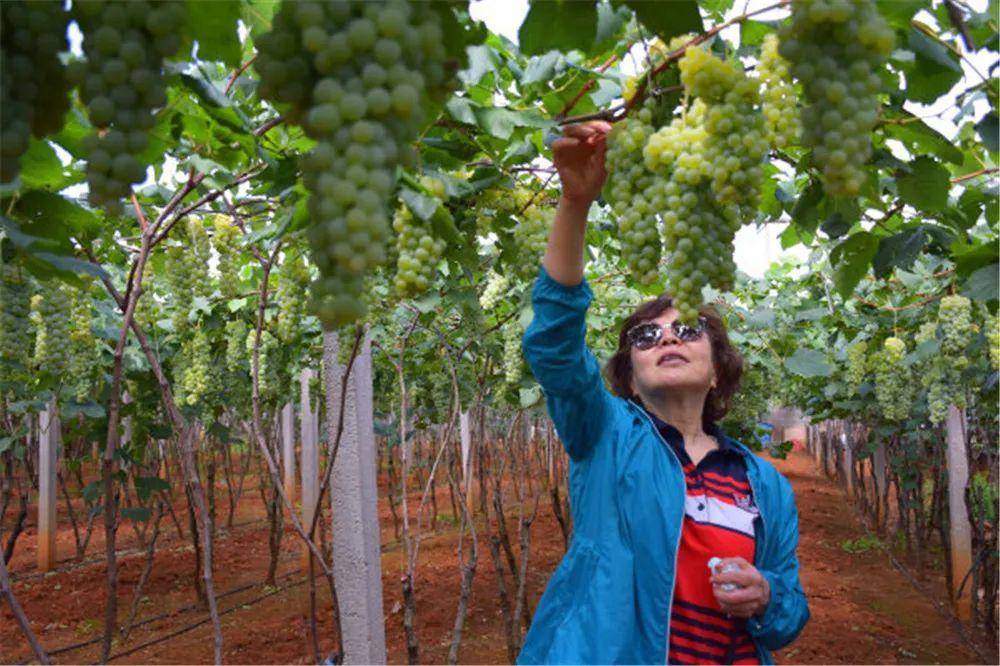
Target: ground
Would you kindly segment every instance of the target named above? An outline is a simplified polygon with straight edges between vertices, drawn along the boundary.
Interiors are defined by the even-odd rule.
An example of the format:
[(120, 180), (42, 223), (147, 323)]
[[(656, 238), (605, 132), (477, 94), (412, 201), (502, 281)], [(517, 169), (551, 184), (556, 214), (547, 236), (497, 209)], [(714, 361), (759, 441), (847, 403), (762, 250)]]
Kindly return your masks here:
[[(787, 460), (770, 459), (793, 484), (800, 518), (799, 561), (812, 618), (796, 641), (774, 654), (778, 663), (935, 663), (946, 664), (985, 663), (962, 639), (934, 604), (948, 604), (940, 564), (918, 580), (928, 597), (916, 590), (878, 548), (851, 554), (840, 544), (866, 535), (858, 513), (835, 484), (821, 475), (807, 452), (793, 450)], [(290, 529), (285, 534), (277, 589), (261, 585), (268, 560), (267, 535), (258, 493), (253, 488), (246, 491), (232, 532), (221, 531), (217, 546), (216, 588), (222, 593), (238, 590), (219, 599), (227, 663), (313, 663), (308, 638), (308, 589), (301, 571), (301, 547)], [(95, 643), (59, 653), (61, 649), (100, 636), (105, 596), (101, 538), (97, 533), (83, 564), (62, 560), (56, 573), (34, 574), (35, 538), (33, 526), (20, 542), (13, 563), (14, 589), (43, 645), (62, 663), (92, 662), (99, 657)], [(193, 550), (166, 521), (155, 568), (138, 619), (158, 618), (136, 627), (125, 646), (114, 646), (115, 663), (212, 663), (212, 638), (206, 612), (192, 606), (191, 578)], [(454, 523), (443, 519), (422, 543), (415, 586), (421, 663), (445, 663), (460, 589)], [(461, 663), (503, 663), (508, 661), (493, 566), (486, 543), (481, 541), (476, 576), (460, 654)], [(383, 498), (382, 559), (386, 631), (390, 663), (406, 663), (401, 604), (402, 546), (396, 542)], [(528, 594), (532, 609), (563, 553), (562, 535), (547, 503), (543, 503), (533, 529)], [(122, 543), (120, 604), (124, 618), (143, 563), (129, 528), (119, 530)], [(6, 604), (0, 607), (0, 661), (21, 663), (31, 656)], [(329, 636), (332, 624), (324, 581), (317, 581), (320, 636)], [(67, 526), (60, 536), (60, 553), (72, 554), (72, 537)], [(979, 647), (990, 663), (997, 663), (995, 645)], [(439, 508), (450, 511), (446, 489), (441, 491)], [(332, 640), (320, 640), (324, 655), (332, 651)], [(142, 644), (169, 636), (166, 640), (133, 651)]]

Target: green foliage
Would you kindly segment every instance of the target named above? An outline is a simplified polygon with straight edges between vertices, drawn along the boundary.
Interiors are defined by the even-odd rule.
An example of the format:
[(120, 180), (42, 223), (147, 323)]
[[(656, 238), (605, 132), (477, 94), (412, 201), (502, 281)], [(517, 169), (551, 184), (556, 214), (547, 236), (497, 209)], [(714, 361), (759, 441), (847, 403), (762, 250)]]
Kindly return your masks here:
[(881, 541), (877, 537), (867, 534), (852, 540), (848, 539), (841, 542), (840, 546), (843, 551), (854, 554), (866, 552), (872, 550), (879, 550), (884, 547)]

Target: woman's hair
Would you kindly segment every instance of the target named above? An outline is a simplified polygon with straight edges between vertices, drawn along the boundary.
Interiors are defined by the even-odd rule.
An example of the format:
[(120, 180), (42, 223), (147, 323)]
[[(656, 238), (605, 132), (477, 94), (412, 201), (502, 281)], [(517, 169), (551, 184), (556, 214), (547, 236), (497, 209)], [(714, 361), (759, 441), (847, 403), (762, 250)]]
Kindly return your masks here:
[[(724, 323), (714, 307), (703, 304), (699, 309), (699, 314), (704, 317), (711, 347), (712, 360), (716, 374), (716, 387), (708, 391), (703, 410), (703, 423), (705, 427), (723, 418), (730, 409), (731, 399), (738, 389), (743, 367), (743, 357), (730, 343)], [(635, 325), (656, 318), (672, 306), (672, 298), (666, 294), (641, 303), (624, 322), (619, 333), (618, 348), (606, 365), (604, 372), (614, 394), (627, 399), (640, 399), (630, 388), (633, 370), (627, 333)]]

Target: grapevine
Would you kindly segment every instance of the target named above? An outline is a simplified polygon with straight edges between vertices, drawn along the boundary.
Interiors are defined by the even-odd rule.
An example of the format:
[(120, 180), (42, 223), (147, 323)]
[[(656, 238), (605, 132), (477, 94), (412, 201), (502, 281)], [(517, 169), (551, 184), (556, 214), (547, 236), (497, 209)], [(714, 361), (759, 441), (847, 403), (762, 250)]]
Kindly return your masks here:
[(905, 342), (897, 337), (890, 337), (885, 340), (882, 350), (875, 357), (876, 382), (875, 387), (876, 398), (885, 419), (892, 421), (899, 421), (907, 418), (912, 400), (912, 384), (909, 369), (902, 363), (906, 352)]
[(780, 55), (777, 35), (770, 33), (763, 40), (758, 70), (764, 86), (762, 101), (762, 111), (766, 121), (768, 142), (779, 149), (800, 143), (801, 125), (798, 110), (798, 100), (789, 71), (789, 63)]
[(155, 123), (154, 111), (167, 103), (166, 86), (162, 70), (164, 59), (174, 54), (181, 44), (179, 29), (185, 19), (185, 4), (151, 0), (123, 3), (99, 0), (83, 0), (73, 3), (74, 17), (84, 32), (83, 50), (87, 60), (74, 62), (68, 71), (71, 79), (78, 87), (92, 124), (100, 130), (88, 136), (84, 145), (88, 155), (87, 174), (90, 202), (121, 213), (121, 200), (128, 195), (131, 185), (145, 180), (150, 131)]
[(67, 48), (66, 36), (68, 15), (63, 9), (63, 3), (49, 0), (29, 2), (14, 0), (0, 3), (0, 105), (3, 109), (0, 122), (0, 182), (11, 182), (19, 175), (21, 157), (28, 149), (30, 136), (41, 137), (58, 132), (63, 126), (65, 115), (70, 106), (69, 89), (64, 66), (57, 55)]
[(426, 98), (440, 99), (453, 83), (446, 69), (447, 54), (440, 16), (431, 3), (346, 1), (328, 3), (283, 3), (274, 19), (271, 32), (259, 37), (256, 67), (261, 77), (260, 92), (263, 98), (289, 106), (286, 119), (299, 124), (318, 142), (302, 163), (313, 223), (307, 231), (320, 276), (313, 289), (314, 306), (325, 327), (337, 327), (359, 318), (366, 310), (361, 300), (363, 276), (386, 260), (386, 243), (390, 232), (388, 203), (395, 184), (395, 166), (410, 157), (410, 146), (425, 118), (422, 103)]
[(882, 82), (879, 72), (894, 44), (893, 32), (878, 13), (874, 0), (799, 0), (791, 4), (791, 22), (781, 29), (779, 52), (792, 63), (792, 73), (802, 83), (806, 103), (801, 115), (804, 144), (811, 148), (813, 161), (822, 173), (825, 191), (832, 196), (854, 196), (859, 193), (865, 178), (864, 166), (872, 151), (870, 135), (878, 119)]

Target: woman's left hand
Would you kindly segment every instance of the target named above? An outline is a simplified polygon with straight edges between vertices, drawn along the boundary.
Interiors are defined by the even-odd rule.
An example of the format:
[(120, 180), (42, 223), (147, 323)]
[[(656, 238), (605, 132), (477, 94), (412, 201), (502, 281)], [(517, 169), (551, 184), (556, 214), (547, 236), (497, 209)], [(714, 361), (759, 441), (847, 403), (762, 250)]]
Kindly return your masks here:
[[(723, 558), (717, 568), (721, 569), (723, 564), (731, 562), (739, 566), (739, 570), (711, 574), (710, 578), (716, 598), (722, 610), (732, 617), (748, 618), (754, 615), (763, 614), (770, 600), (770, 589), (768, 580), (751, 564), (741, 557)], [(721, 588), (721, 583), (732, 583), (741, 587), (731, 591), (726, 591)]]

